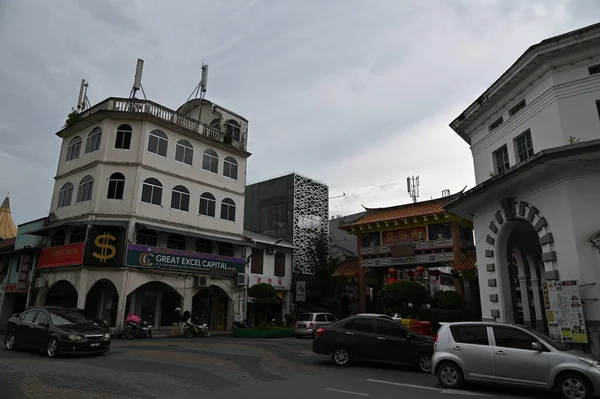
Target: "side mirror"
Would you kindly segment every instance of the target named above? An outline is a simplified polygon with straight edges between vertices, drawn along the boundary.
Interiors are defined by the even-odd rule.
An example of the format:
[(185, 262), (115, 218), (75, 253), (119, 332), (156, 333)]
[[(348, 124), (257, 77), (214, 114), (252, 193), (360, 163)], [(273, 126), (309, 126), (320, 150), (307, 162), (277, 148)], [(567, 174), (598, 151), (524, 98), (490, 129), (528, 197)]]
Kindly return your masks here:
[(38, 322), (37, 324), (40, 326), (47, 328), (49, 327), (48, 323), (46, 322)]
[(532, 350), (539, 352), (542, 352), (543, 350), (542, 345), (538, 342), (532, 342)]

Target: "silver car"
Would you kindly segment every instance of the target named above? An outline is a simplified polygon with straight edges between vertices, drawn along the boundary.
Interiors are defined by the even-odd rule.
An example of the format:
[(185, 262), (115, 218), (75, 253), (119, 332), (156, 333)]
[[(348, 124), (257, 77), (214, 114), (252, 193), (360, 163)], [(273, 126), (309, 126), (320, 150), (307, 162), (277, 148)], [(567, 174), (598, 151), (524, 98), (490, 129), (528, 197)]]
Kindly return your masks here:
[(467, 381), (473, 381), (555, 389), (563, 398), (574, 399), (586, 399), (600, 392), (600, 363), (587, 353), (567, 349), (547, 336), (523, 326), (499, 323), (475, 322), (443, 323), (436, 336), (432, 365), (432, 373), (436, 375), (440, 384), (446, 388), (459, 388)]
[(319, 327), (323, 327), (328, 325), (338, 320), (332, 313), (318, 312), (302, 313), (295, 324), (294, 333), (297, 338), (301, 338), (307, 336), (314, 337), (314, 333)]

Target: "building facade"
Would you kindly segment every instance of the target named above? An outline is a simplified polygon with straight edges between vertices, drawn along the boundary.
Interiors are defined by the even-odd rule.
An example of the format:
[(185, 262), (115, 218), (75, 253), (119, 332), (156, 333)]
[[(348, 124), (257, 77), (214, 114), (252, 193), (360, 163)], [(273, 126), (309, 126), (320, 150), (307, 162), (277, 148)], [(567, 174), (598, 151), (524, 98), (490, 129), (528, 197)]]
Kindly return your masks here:
[(35, 289), (36, 303), (79, 307), (93, 315), (107, 320), (111, 327), (120, 328), (127, 313), (135, 312), (151, 320), (156, 327), (170, 325), (176, 306), (205, 316), (213, 329), (227, 329), (243, 309), (244, 263), (246, 248), (254, 244), (243, 236), (244, 193), (246, 180), (248, 122), (244, 117), (205, 100), (191, 100), (175, 111), (147, 100), (110, 98), (76, 115), (75, 121), (57, 133), (62, 140), (50, 213), (45, 227), (30, 233), (46, 238), (38, 266), (40, 285)]
[[(479, 273), (483, 319), (527, 324), (546, 332), (558, 341), (588, 343), (588, 335), (593, 353), (600, 354), (600, 302), (597, 282), (600, 277), (600, 254), (592, 239), (600, 230), (600, 213), (597, 206), (600, 192), (600, 23), (545, 40), (529, 48), (505, 73), (459, 116), (449, 125), (471, 146), (477, 186), (446, 206), (449, 211), (473, 220), (477, 242), (477, 255), (483, 266)], [(556, 292), (562, 287), (572, 287), (567, 306), (557, 309), (555, 303), (565, 296)]]

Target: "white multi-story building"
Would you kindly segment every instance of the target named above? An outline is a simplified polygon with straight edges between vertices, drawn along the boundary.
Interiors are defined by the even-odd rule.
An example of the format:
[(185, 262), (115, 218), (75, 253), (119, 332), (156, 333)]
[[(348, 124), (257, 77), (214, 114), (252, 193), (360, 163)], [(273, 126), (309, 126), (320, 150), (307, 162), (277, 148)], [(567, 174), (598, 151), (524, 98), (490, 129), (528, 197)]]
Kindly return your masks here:
[[(555, 339), (585, 343), (589, 335), (592, 352), (600, 353), (600, 259), (598, 239), (594, 240), (600, 229), (600, 23), (545, 40), (529, 48), (504, 74), (458, 117), (449, 125), (471, 146), (477, 186), (446, 206), (450, 212), (473, 219), (475, 229), (483, 319), (525, 323), (550, 333)], [(563, 309), (555, 303), (561, 299), (552, 292), (555, 282), (578, 281), (579, 293), (573, 295)], [(582, 301), (584, 321), (578, 322), (577, 304)], [(578, 333), (581, 327), (587, 328), (585, 333)]]
[(127, 313), (134, 312), (153, 319), (155, 325), (171, 325), (175, 307), (206, 315), (213, 328), (226, 329), (243, 310), (243, 292), (246, 249), (253, 242), (243, 236), (244, 202), (246, 179), (248, 121), (243, 117), (206, 100), (191, 100), (175, 111), (147, 100), (110, 98), (80, 113), (57, 134), (63, 141), (57, 170), (48, 227), (35, 233), (47, 237), (47, 247), (42, 252), (38, 269), (41, 277), (37, 281), (37, 303), (76, 306), (110, 321), (111, 326), (119, 327)]

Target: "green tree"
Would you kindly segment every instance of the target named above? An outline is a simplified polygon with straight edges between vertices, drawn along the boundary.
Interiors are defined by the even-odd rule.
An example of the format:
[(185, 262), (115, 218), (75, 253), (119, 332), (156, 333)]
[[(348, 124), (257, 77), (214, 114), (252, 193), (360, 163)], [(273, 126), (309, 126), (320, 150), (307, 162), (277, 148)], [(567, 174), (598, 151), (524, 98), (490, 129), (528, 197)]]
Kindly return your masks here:
[(461, 310), (465, 307), (465, 302), (463, 298), (460, 294), (455, 291), (445, 291), (438, 297), (438, 304), (439, 308), (446, 310)]
[(403, 281), (387, 285), (379, 292), (384, 305), (390, 312), (403, 314), (401, 316), (417, 317), (422, 306), (430, 302), (430, 297), (426, 288), (421, 284), (415, 281)]
[(320, 229), (315, 229), (307, 251), (308, 263), (308, 270), (310, 274), (314, 274), (318, 279), (320, 287), (319, 291), (322, 295), (322, 301), (332, 296), (334, 289), (334, 281), (331, 276), (340, 263), (340, 260), (332, 255), (331, 251), (332, 239), (328, 234), (326, 229), (322, 228)]
[[(248, 296), (252, 297), (252, 302), (254, 305), (256, 313), (262, 317), (263, 322), (267, 322), (266, 321), (267, 314), (272, 304), (278, 304), (277, 294), (275, 289), (272, 285), (265, 283), (261, 283), (251, 286), (248, 290)], [(259, 318), (257, 316), (257, 321)]]

